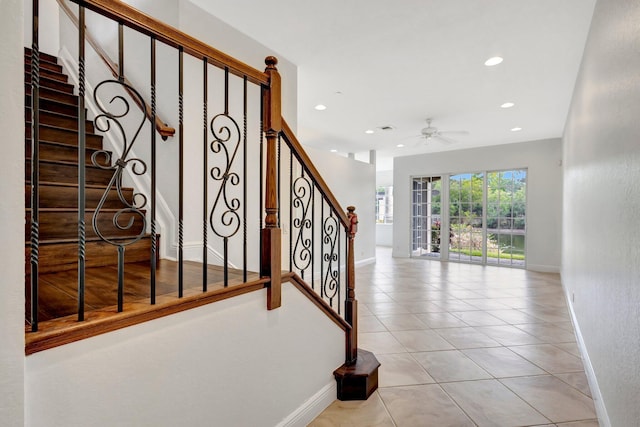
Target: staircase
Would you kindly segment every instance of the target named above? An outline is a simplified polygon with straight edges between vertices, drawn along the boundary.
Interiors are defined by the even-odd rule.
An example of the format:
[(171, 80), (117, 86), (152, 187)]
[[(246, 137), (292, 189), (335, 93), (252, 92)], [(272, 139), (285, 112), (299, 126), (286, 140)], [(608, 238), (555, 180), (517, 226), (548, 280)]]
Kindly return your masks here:
[[(39, 274), (54, 273), (78, 269), (78, 98), (56, 57), (40, 53), (40, 72), (39, 181)], [(86, 165), (86, 268), (117, 265), (117, 247), (102, 240), (95, 232), (92, 226), (92, 216), (112, 177), (113, 170), (100, 168), (92, 163), (92, 155), (103, 148), (103, 137), (95, 133), (93, 122), (86, 121), (86, 152), (81, 156)], [(26, 211), (25, 240), (25, 263), (27, 298), (29, 303), (30, 262), (31, 192), (31, 51), (25, 48), (25, 201)], [(111, 214), (125, 207), (113, 188), (109, 193), (99, 218), (100, 229), (105, 236), (116, 242), (129, 240), (141, 232), (141, 220), (130, 229), (122, 230), (114, 226)], [(149, 261), (151, 244), (150, 235), (145, 235), (142, 239), (128, 246), (126, 252), (126, 263)], [(125, 188), (122, 193), (127, 200), (133, 200), (133, 188)], [(130, 220), (125, 213), (121, 218), (121, 223)], [(105, 162), (106, 156), (97, 155), (97, 160)]]

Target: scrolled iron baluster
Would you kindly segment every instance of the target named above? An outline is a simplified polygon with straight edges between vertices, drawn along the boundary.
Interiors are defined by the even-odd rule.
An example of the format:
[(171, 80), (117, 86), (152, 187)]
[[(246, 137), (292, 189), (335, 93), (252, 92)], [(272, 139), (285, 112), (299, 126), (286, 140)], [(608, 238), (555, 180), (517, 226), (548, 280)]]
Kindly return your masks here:
[[(97, 85), (94, 90), (93, 97), (101, 112), (94, 120), (94, 124), (97, 130), (106, 133), (112, 131), (112, 124), (117, 131), (116, 136), (122, 144), (122, 155), (111, 165), (111, 154), (104, 150), (99, 150), (93, 153), (91, 159), (93, 165), (101, 169), (114, 171), (112, 177), (95, 209), (92, 220), (92, 224), (95, 232), (102, 240), (115, 246), (126, 246), (136, 242), (144, 236), (147, 226), (147, 221), (143, 209), (147, 203), (147, 197), (141, 193), (135, 193), (131, 201), (127, 200), (123, 191), (122, 179), (124, 170), (131, 164), (131, 173), (139, 176), (146, 174), (147, 166), (145, 162), (138, 158), (127, 158), (145, 122), (145, 117), (142, 113), (139, 125), (130, 142), (121, 121), (131, 111), (129, 103), (122, 95), (114, 95), (109, 102), (110, 107), (120, 105), (121, 111), (109, 111), (99, 100), (100, 90), (108, 85), (115, 85), (126, 89), (135, 95), (142, 102), (142, 96), (132, 87), (123, 82), (115, 80), (105, 80)], [(111, 189), (115, 189), (119, 199), (125, 207), (116, 211), (111, 220), (113, 226), (119, 230), (129, 230), (133, 228), (137, 217), (142, 221), (141, 231), (125, 240), (116, 241), (105, 235), (100, 228), (99, 217), (104, 214), (102, 210)], [(125, 214), (132, 214), (128, 221), (122, 219)], [(100, 156), (104, 157), (102, 162), (98, 161)]]
[[(227, 114), (220, 113), (211, 120), (210, 125), (214, 139), (209, 146), (213, 153), (222, 155), (223, 166), (214, 166), (210, 171), (211, 179), (221, 182), (209, 218), (211, 227), (216, 235), (223, 238), (230, 238), (238, 232), (242, 221), (238, 212), (242, 204), (238, 198), (229, 196), (229, 185), (237, 187), (240, 183), (240, 176), (231, 170), (234, 161), (241, 141), (241, 131), (236, 121)], [(220, 125), (215, 124), (221, 121), (229, 121)], [(219, 221), (215, 220), (219, 217)]]
[(312, 190), (312, 183), (304, 176), (300, 176), (294, 180), (292, 187), (293, 198), (292, 199), (292, 207), (297, 210), (301, 210), (301, 215), (294, 218), (292, 224), (294, 229), (297, 229), (297, 234), (292, 256), (293, 262), (296, 268), (301, 271), (303, 279), (304, 277), (304, 271), (310, 266), (312, 259), (312, 239), (307, 235), (312, 227), (312, 221), (308, 216), (311, 203)]
[(328, 247), (326, 252), (323, 253), (323, 259), (327, 264), (322, 284), (324, 292), (324, 296), (331, 301), (337, 294), (339, 289), (339, 273), (338, 268), (339, 258), (336, 249), (336, 245), (340, 228), (337, 218), (331, 213), (328, 217), (324, 219), (323, 224), (324, 233), (323, 240), (323, 244)]

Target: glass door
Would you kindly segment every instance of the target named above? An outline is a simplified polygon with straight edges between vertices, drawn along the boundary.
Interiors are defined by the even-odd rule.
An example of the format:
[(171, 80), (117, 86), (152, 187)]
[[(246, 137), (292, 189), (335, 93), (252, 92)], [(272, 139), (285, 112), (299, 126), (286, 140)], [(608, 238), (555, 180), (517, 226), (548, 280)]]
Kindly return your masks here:
[(449, 176), (449, 213), (450, 227), (449, 260), (479, 263), (483, 263), (485, 254), (483, 221), (484, 207), (484, 173), (465, 173)]
[(438, 176), (436, 177), (418, 177), (412, 179), (412, 257), (421, 257), (440, 258), (441, 244), (441, 230), (442, 220), (441, 216), (442, 190), (442, 178)]
[(515, 266), (525, 267), (525, 242), (526, 236), (525, 232), (526, 218), (526, 170), (511, 170), (509, 171), (493, 171), (487, 173), (487, 264)]

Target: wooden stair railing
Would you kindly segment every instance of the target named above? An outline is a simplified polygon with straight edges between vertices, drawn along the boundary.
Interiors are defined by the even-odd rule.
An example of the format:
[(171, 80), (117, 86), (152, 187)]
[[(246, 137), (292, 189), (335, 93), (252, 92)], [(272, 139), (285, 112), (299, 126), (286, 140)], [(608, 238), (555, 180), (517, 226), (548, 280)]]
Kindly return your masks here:
[[(86, 245), (94, 236), (118, 248), (118, 311), (122, 311), (124, 248), (150, 228), (150, 306), (156, 304), (156, 284), (158, 245), (156, 225), (156, 159), (155, 128), (151, 133), (149, 167), (141, 159), (128, 157), (142, 127), (132, 130), (133, 139), (129, 141), (117, 114), (107, 111), (95, 92), (105, 83), (118, 83), (143, 110), (144, 121), (150, 119), (163, 137), (170, 132), (156, 114), (156, 42), (178, 50), (179, 108), (178, 145), (178, 270), (177, 298), (183, 298), (183, 192), (185, 172), (183, 106), (183, 55), (189, 55), (202, 63), (203, 128), (202, 151), (203, 192), (202, 207), (202, 296), (188, 295), (175, 311), (168, 305), (147, 308), (139, 318), (145, 320), (211, 301), (266, 287), (268, 310), (281, 307), (281, 281), (292, 281), (338, 324), (345, 330), (345, 364), (334, 372), (338, 383), (338, 396), (343, 400), (367, 398), (377, 386), (378, 362), (372, 354), (357, 348), (357, 301), (355, 296), (354, 243), (357, 227), (357, 216), (353, 207), (343, 210), (281, 115), (281, 82), (276, 58), (268, 56), (264, 72), (255, 69), (166, 24), (158, 21), (124, 3), (107, 0), (70, 0), (79, 5), (77, 22), (79, 46), (78, 70), (79, 96), (75, 96), (56, 66), (38, 51), (38, 0), (34, 0), (33, 56), (25, 82), (30, 91), (25, 98), (33, 120), (27, 123), (29, 164), (26, 190), (30, 193), (31, 224), (30, 228), (31, 250), (29, 259), (33, 301), (37, 306), (38, 276), (41, 270), (39, 240), (47, 234), (47, 223), (59, 223), (62, 213), (56, 210), (48, 212), (42, 202), (77, 198), (77, 222), (63, 220), (77, 226), (78, 244), (78, 321), (84, 320), (84, 281)], [(87, 33), (84, 18), (86, 8), (116, 22), (122, 35), (123, 25), (150, 38), (151, 105), (147, 105), (137, 91), (129, 84), (122, 68), (113, 63)], [(247, 280), (247, 182), (253, 183), (247, 176), (247, 82), (259, 86), (261, 107), (259, 164), (262, 183), (258, 184), (261, 201), (260, 247), (259, 280)], [(87, 40), (110, 69), (115, 78), (95, 84), (94, 101), (100, 110), (93, 122), (87, 120), (85, 104), (85, 44)], [(289, 240), (289, 273), (282, 274), (283, 254), (281, 223), (288, 218), (297, 228), (309, 265), (293, 267), (295, 255)], [(207, 276), (210, 237), (223, 244), (224, 286), (210, 298)], [(223, 73), (224, 112), (208, 112), (209, 66), (220, 68)], [(229, 242), (239, 236), (243, 235), (244, 267), (240, 271), (240, 287), (229, 288)], [(131, 315), (118, 313), (120, 319), (112, 324), (103, 318), (96, 327), (75, 321), (73, 340), (108, 331), (131, 324)], [(150, 173), (151, 187), (148, 196), (138, 205), (134, 192), (122, 187), (122, 178), (128, 167), (132, 174)], [(229, 113), (229, 75), (240, 77), (244, 86), (244, 124)], [(105, 210), (119, 199), (128, 207), (114, 207), (113, 236), (107, 237), (97, 229), (103, 227), (93, 214), (92, 230), (84, 225), (92, 215), (92, 209)], [(115, 129), (123, 133), (124, 147), (117, 159), (102, 148), (102, 137), (91, 132), (109, 132)], [(67, 342), (63, 326), (38, 342), (38, 334), (26, 339), (36, 351)], [(295, 187), (303, 180), (313, 194), (318, 194), (319, 204), (306, 211)], [(317, 208), (320, 221), (314, 230), (319, 235), (319, 249), (310, 248), (304, 234)], [(60, 190), (61, 197), (52, 195), (49, 181), (62, 170), (68, 181), (60, 187), (72, 187), (77, 179), (77, 190)], [(48, 148), (48, 140), (58, 146), (75, 137), (79, 162), (66, 165), (74, 150)], [(291, 173), (287, 179), (282, 177), (282, 139), (288, 147)], [(132, 241), (118, 243), (116, 238), (119, 231), (137, 234)], [(241, 183), (245, 186), (243, 199), (226, 196)], [(288, 214), (280, 208), (288, 185), (290, 206)], [(150, 217), (136, 229), (128, 216)], [(60, 162), (59, 170), (48, 172), (47, 165), (50, 160)], [(244, 166), (234, 160), (239, 149), (243, 154)], [(115, 100), (129, 104), (122, 96), (110, 95)], [(95, 185), (105, 188), (102, 194), (93, 192)], [(315, 258), (318, 262), (319, 279), (315, 280)], [(63, 104), (58, 111), (49, 111), (55, 104)], [(123, 44), (119, 42), (119, 58), (123, 57)], [(217, 192), (214, 200), (209, 200), (209, 192)], [(210, 163), (221, 159), (226, 163), (219, 165)], [(241, 205), (244, 209), (244, 220), (240, 217)], [(74, 14), (61, 2), (66, 13)]]

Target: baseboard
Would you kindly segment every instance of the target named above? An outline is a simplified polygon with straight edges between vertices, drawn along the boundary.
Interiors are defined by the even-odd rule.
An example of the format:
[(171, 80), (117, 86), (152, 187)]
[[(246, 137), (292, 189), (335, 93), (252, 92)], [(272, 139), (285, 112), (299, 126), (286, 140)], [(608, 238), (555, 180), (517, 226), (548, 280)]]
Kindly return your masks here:
[(369, 258), (368, 258), (361, 260), (355, 262), (355, 267), (359, 267), (370, 264), (377, 262), (375, 257), (371, 257)]
[(336, 383), (333, 380), (314, 395), (306, 401), (292, 413), (279, 423), (278, 422), (277, 427), (305, 427), (310, 423), (336, 399), (337, 389)]
[(526, 268), (526, 270), (545, 273), (560, 273), (560, 268), (559, 266), (547, 265), (543, 265), (531, 264), (527, 263)]
[(565, 297), (573, 325), (580, 353), (582, 357), (585, 371), (592, 395), (599, 424), (602, 427), (611, 427), (611, 423), (600, 391), (594, 369), (590, 360), (576, 317), (571, 299), (565, 290)]

